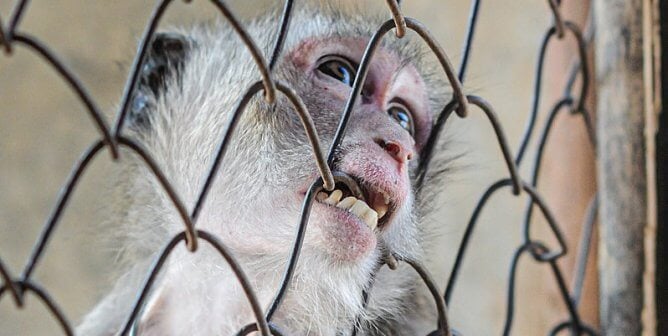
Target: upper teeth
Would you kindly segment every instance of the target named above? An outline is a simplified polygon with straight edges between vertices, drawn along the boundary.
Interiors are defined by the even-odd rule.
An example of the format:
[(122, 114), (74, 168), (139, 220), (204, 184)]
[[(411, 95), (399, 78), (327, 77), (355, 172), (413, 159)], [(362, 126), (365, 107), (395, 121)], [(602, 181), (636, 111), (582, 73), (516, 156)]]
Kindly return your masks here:
[(340, 200), (343, 194), (341, 190), (335, 189), (329, 196), (325, 193), (321, 191), (318, 195), (318, 200), (319, 200), (324, 203), (335, 206)]
[(328, 195), (324, 192), (319, 192), (316, 198), (320, 202), (346, 210), (357, 216), (365, 222), (370, 229), (375, 229), (378, 223), (378, 220), (386, 214), (389, 206), (386, 204), (374, 210), (364, 201), (353, 196), (346, 197), (342, 201), (343, 191), (336, 189)]
[(388, 206), (389, 205), (385, 204), (377, 207), (375, 210), (377, 213), (379, 219), (384, 217), (388, 210)]

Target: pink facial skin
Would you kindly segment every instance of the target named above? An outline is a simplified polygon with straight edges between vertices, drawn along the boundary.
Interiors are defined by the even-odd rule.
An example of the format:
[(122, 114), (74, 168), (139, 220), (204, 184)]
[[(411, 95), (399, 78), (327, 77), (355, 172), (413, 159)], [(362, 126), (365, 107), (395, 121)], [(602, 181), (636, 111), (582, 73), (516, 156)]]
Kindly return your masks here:
[[(409, 174), (409, 164), (414, 160), (427, 139), (430, 131), (431, 117), (425, 83), (413, 65), (402, 62), (397, 55), (381, 47), (376, 51), (369, 68), (362, 96), (358, 98), (351, 115), (334, 170), (342, 171), (358, 179), (365, 187), (377, 195), (383, 194), (388, 195), (395, 210), (386, 224), (375, 230), (380, 231), (391, 225), (396, 225), (397, 218), (409, 216), (407, 202), (412, 202), (412, 189)], [(311, 87), (311, 94), (318, 93), (311, 104), (307, 103), (317, 127), (325, 143), (336, 128), (339, 114), (333, 113), (337, 117), (333, 120), (331, 111), (343, 111), (352, 87), (318, 70), (319, 61), (323, 56), (338, 55), (359, 64), (368, 41), (362, 39), (342, 38), (331, 38), (322, 40), (306, 40), (296, 47), (289, 57), (299, 70), (305, 73)], [(370, 255), (377, 245), (377, 234), (358, 218), (348, 212), (316, 201), (311, 212), (312, 229), (316, 230), (315, 246), (324, 247), (335, 260), (342, 262), (356, 262)], [(415, 131), (413, 136), (388, 114), (388, 106), (394, 102), (398, 102), (410, 109)], [(313, 179), (308, 179), (297, 191), (300, 200)], [(328, 120), (323, 114), (331, 115)]]

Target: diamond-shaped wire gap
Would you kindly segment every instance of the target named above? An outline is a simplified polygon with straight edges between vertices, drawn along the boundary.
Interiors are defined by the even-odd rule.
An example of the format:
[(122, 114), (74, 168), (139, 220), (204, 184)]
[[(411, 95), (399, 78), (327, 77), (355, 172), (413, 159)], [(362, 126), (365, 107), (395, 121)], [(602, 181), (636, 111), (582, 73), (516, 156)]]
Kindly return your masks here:
[[(248, 278), (245, 274), (241, 266), (235, 259), (232, 254), (218, 238), (211, 234), (205, 231), (197, 230), (197, 237), (206, 241), (217, 250), (231, 268), (243, 289), (246, 296), (252, 308), (260, 330), (263, 336), (271, 336), (269, 329), (258, 300), (251, 286)], [(167, 259), (171, 254), (176, 245), (182, 241), (187, 241), (187, 236), (186, 232), (181, 232), (173, 237), (165, 246), (153, 263), (146, 279), (129, 315), (126, 320), (120, 333), (122, 335), (127, 335), (133, 327), (141, 309), (158, 275)]]
[[(120, 135), (124, 124), (125, 118), (130, 108), (132, 98), (138, 82), (142, 67), (145, 62), (151, 40), (159, 23), (167, 9), (173, 0), (163, 0), (158, 3), (151, 15), (140, 43), (140, 47), (132, 66), (131, 75), (128, 77), (122, 99), (121, 107), (117, 114), (116, 120), (113, 133), (116, 137)], [(210, 0), (217, 8), (223, 17), (225, 17), (249, 51), (260, 71), (265, 90), (265, 97), (269, 103), (273, 103), (275, 96), (275, 85), (270, 76), (270, 72), (268, 68), (265, 60), (255, 43), (242, 26), (237, 18), (227, 7), (222, 1), (214, 0)]]
[[(545, 33), (540, 49), (539, 56), (537, 62), (534, 83), (534, 91), (532, 97), (532, 103), (530, 113), (525, 126), (525, 130), (521, 138), (520, 146), (516, 155), (515, 162), (517, 166), (520, 166), (534, 130), (537, 118), (540, 103), (545, 60), (547, 55), (547, 48), (554, 37), (558, 37), (557, 28), (553, 26)], [(579, 30), (575, 24), (566, 21), (567, 31), (571, 31), (576, 38), (581, 65), (582, 63), (581, 71), (583, 78), (583, 83), (579, 97), (578, 109), (582, 108), (587, 96), (588, 84), (589, 86), (588, 73), (583, 72), (588, 70), (586, 59), (586, 45)]]
[[(21, 288), (21, 303), (17, 306), (21, 307), (25, 304), (23, 298), (28, 293), (34, 294), (38, 299), (56, 319), (65, 335), (71, 336), (75, 335), (70, 323), (66, 317), (62, 310), (48, 294), (48, 292), (43, 289), (38, 285), (29, 280), (27, 281), (19, 281), (15, 282), (9, 287)], [(1, 300), (2, 296), (6, 290), (7, 286), (2, 286), (0, 289), (0, 302)]]

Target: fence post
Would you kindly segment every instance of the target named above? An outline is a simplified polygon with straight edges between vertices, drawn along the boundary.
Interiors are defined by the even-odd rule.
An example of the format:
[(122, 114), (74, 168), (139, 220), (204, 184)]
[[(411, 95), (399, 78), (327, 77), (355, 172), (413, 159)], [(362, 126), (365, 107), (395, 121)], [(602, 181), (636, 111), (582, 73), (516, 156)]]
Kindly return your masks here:
[(655, 118), (654, 103), (653, 31), (646, 26), (652, 24), (655, 0), (594, 0), (596, 34), (595, 49), (598, 102), (597, 109), (598, 169), (600, 201), (600, 233), (599, 258), (602, 334), (607, 335), (656, 335), (653, 290), (653, 250), (656, 213), (653, 146)]

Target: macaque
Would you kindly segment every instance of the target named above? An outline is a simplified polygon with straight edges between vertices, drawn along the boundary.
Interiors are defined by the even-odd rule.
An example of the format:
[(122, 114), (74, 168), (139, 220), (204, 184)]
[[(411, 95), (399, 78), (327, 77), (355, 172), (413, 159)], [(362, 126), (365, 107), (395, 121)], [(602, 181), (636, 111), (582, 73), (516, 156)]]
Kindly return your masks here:
[[(426, 260), (425, 242), (430, 233), (421, 222), (426, 210), (423, 193), (417, 193), (414, 182), (421, 152), (429, 137), (435, 115), (449, 98), (442, 70), (424, 58), (426, 48), (415, 35), (400, 39), (390, 32), (373, 57), (364, 86), (353, 109), (342, 143), (336, 150), (331, 170), (347, 178), (339, 179), (334, 190), (316, 194), (298, 263), (286, 297), (271, 321), (286, 335), (350, 335), (357, 322), (359, 335), (425, 335), (436, 328), (435, 309), (415, 271), (402, 262), (396, 270), (380, 266), (387, 251), (403, 258)], [(227, 22), (219, 21), (155, 35), (132, 104), (124, 134), (138, 140), (158, 163), (189, 210), (194, 205), (231, 116), (243, 93), (261, 77), (247, 49)], [(292, 248), (306, 191), (319, 176), (310, 145), (293, 105), (280, 92), (271, 106), (260, 93), (251, 100), (239, 122), (196, 226), (217, 236), (233, 253), (249, 278), (264, 309), (276, 295)], [(331, 144), (366, 45), (378, 26), (389, 17), (370, 15), (360, 10), (296, 5), (285, 46), (271, 77), (292, 87), (304, 102), (313, 120), (325, 153)], [(147, 167), (133, 153), (122, 151), (123, 170), (114, 183), (112, 221), (106, 225), (119, 248), (121, 275), (110, 293), (86, 317), (76, 333), (87, 336), (116, 335), (127, 318), (151, 264), (165, 243), (185, 228), (174, 207)], [(203, 242), (193, 254), (181, 243), (167, 260), (140, 314), (135, 331), (139, 335), (233, 335), (255, 319), (241, 287), (226, 262), (211, 246)], [(243, 23), (262, 51), (271, 52), (280, 15), (273, 13)], [(369, 289), (368, 305), (361, 294)]]

